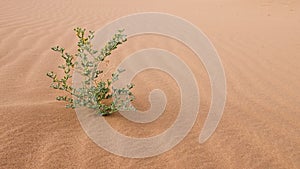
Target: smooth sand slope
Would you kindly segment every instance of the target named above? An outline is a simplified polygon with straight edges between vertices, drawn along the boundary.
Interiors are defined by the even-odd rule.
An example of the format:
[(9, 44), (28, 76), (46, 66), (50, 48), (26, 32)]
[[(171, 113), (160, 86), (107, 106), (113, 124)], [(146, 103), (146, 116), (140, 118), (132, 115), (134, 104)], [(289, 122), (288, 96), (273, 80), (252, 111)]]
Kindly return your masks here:
[[(279, 168), (296, 169), (300, 168), (300, 51), (300, 1), (285, 0), (223, 1), (174, 0), (166, 1), (109, 1), (105, 2), (94, 0), (87, 3), (76, 0), (59, 1), (33, 0), (22, 1), (14, 0), (0, 0), (0, 7), (0, 168), (131, 168), (212, 168), (231, 168), (240, 169), (244, 168), (271, 169)], [(205, 32), (217, 49), (223, 63), (227, 80), (227, 101), (223, 117), (216, 131), (208, 141), (200, 145), (197, 140), (209, 109), (211, 97), (209, 80), (205, 68), (192, 52), (178, 41), (165, 37), (150, 35), (139, 36), (131, 38), (112, 55), (110, 64), (114, 67), (125, 57), (138, 50), (151, 47), (166, 49), (181, 57), (190, 67), (196, 76), (201, 96), (200, 113), (194, 127), (184, 140), (171, 150), (161, 155), (144, 159), (133, 159), (120, 157), (110, 153), (97, 146), (83, 131), (74, 111), (65, 109), (64, 104), (56, 102), (55, 98), (59, 93), (49, 89), (50, 80), (44, 74), (50, 70), (56, 70), (56, 66), (63, 61), (49, 48), (58, 44), (72, 52), (76, 51), (76, 39), (72, 30), (79, 25), (95, 31), (116, 18), (138, 12), (164, 12), (179, 16), (193, 23)], [(106, 118), (115, 129), (124, 134), (136, 137), (150, 137), (162, 132), (174, 122), (180, 107), (180, 95), (175, 81), (168, 75), (157, 70), (149, 70), (139, 74), (134, 80), (137, 99), (134, 103), (138, 109), (147, 110), (150, 105), (147, 99), (150, 90), (157, 88), (164, 90), (169, 102), (164, 113), (158, 120), (148, 124), (136, 124), (127, 120), (118, 114)]]

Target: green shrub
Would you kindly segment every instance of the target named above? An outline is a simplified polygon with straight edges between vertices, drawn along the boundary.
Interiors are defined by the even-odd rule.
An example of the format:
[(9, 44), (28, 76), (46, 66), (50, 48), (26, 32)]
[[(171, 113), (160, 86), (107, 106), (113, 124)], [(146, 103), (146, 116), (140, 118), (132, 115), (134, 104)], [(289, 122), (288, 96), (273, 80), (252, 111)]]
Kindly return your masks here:
[[(64, 60), (65, 63), (57, 67), (63, 70), (64, 74), (63, 78), (58, 78), (57, 74), (52, 71), (47, 73), (46, 75), (52, 79), (51, 88), (64, 91), (68, 94), (64, 96), (59, 96), (55, 99), (59, 101), (63, 101), (67, 102), (66, 107), (69, 108), (74, 108), (84, 106), (96, 110), (99, 115), (108, 115), (118, 111), (119, 110), (124, 111), (135, 110), (133, 106), (129, 103), (134, 100), (134, 96), (130, 90), (133, 88), (134, 84), (129, 84), (122, 88), (113, 88), (111, 84), (118, 80), (119, 74), (126, 70), (119, 70), (111, 75), (111, 79), (106, 79), (100, 78), (100, 74), (105, 74), (104, 70), (99, 70), (99, 64), (105, 60), (117, 46), (128, 40), (123, 32), (125, 30), (119, 30), (105, 46), (99, 51), (95, 50), (92, 46), (91, 41), (94, 37), (94, 32), (90, 31), (86, 34), (86, 30), (81, 28), (76, 28), (74, 30), (78, 39), (77, 47), (78, 45), (77, 53), (74, 55), (67, 53), (64, 48), (57, 46), (52, 48), (52, 50), (58, 52)], [(70, 83), (74, 71), (78, 72), (83, 80), (80, 87), (76, 87)]]

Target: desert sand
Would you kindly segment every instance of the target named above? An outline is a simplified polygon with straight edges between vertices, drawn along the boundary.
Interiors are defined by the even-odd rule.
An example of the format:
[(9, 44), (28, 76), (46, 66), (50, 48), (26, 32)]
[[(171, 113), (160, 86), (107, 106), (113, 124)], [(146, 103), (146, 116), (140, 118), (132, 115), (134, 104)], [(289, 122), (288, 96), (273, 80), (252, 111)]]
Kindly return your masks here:
[[(33, 0), (24, 1), (10, 0), (1, 0), (0, 5), (0, 24), (1, 28), (0, 55), (0, 168), (131, 168), (185, 168), (222, 169), (226, 168), (243, 169), (300, 169), (300, 163), (300, 38), (300, 2), (296, 0), (255, 0), (251, 1), (227, 0), (200, 1), (196, 0), (148, 1), (129, 0), (125, 1), (110, 1), (94, 0), (87, 2), (72, 0), (59, 1)], [(157, 156), (141, 159), (124, 158), (108, 152), (98, 146), (89, 138), (81, 127), (74, 110), (64, 108), (64, 103), (59, 103), (55, 99), (59, 92), (49, 89), (50, 79), (45, 76), (46, 72), (53, 70), (63, 61), (49, 48), (58, 44), (72, 52), (76, 52), (76, 40), (73, 29), (78, 26), (93, 30), (97, 30), (119, 17), (139, 12), (164, 12), (184, 18), (201, 29), (213, 43), (219, 54), (224, 67), (227, 83), (227, 100), (223, 116), (215, 132), (209, 140), (203, 144), (199, 144), (198, 137), (208, 112), (211, 99), (209, 78), (203, 65), (189, 49), (174, 39), (153, 35), (146, 35), (133, 37), (110, 56), (110, 65), (115, 66), (125, 57), (138, 50), (151, 47), (166, 49), (181, 57), (190, 67), (197, 78), (201, 100), (198, 118), (192, 129), (182, 142), (169, 151)], [(160, 118), (149, 124), (137, 124), (129, 121), (117, 113), (106, 118), (113, 128), (126, 135), (136, 137), (150, 137), (162, 132), (173, 123), (180, 107), (180, 96), (177, 85), (168, 74), (155, 70), (149, 70), (139, 74), (133, 81), (136, 85), (134, 93), (137, 97), (134, 104), (139, 110), (146, 110), (150, 107), (147, 97), (152, 89), (159, 88), (164, 91), (168, 99), (166, 110)]]

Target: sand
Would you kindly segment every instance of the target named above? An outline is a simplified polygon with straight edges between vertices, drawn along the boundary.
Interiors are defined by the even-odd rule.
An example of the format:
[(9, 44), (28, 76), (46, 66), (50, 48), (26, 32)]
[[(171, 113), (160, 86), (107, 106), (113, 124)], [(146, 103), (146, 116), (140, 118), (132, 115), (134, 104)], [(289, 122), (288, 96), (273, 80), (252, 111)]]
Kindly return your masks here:
[[(161, 1), (155, 0), (146, 2), (130, 0), (118, 2), (93, 0), (87, 3), (77, 0), (53, 1), (37, 0), (20, 1), (14, 0), (1, 0), (0, 5), (0, 23), (1, 27), (0, 58), (0, 168), (150, 168), (203, 168), (207, 169), (224, 168), (244, 169), (253, 168), (273, 169), (277, 168), (296, 169), (300, 168), (300, 80), (299, 76), (300, 52), (300, 1), (284, 0), (225, 1), (217, 0), (210, 1), (184, 0)], [(49, 88), (50, 80), (44, 75), (50, 70), (56, 70), (56, 66), (63, 61), (49, 48), (58, 44), (72, 52), (76, 51), (76, 39), (72, 30), (78, 26), (96, 30), (119, 17), (138, 12), (165, 12), (184, 18), (200, 28), (210, 39), (218, 51), (223, 64), (227, 80), (227, 100), (223, 116), (216, 131), (208, 141), (203, 144), (198, 144), (198, 137), (209, 109), (211, 97), (209, 80), (205, 68), (190, 50), (175, 40), (161, 36), (147, 35), (131, 38), (110, 57), (112, 66), (116, 65), (126, 56), (140, 49), (151, 47), (163, 48), (176, 54), (186, 61), (196, 76), (201, 96), (199, 115), (194, 126), (185, 139), (172, 149), (158, 156), (142, 159), (134, 159), (117, 156), (97, 146), (83, 131), (74, 110), (66, 110), (63, 103), (56, 102), (55, 98), (59, 93)], [(170, 76), (159, 71), (150, 70), (141, 73), (133, 80), (137, 87), (133, 90), (137, 97), (134, 105), (141, 110), (147, 110), (150, 106), (147, 98), (150, 90), (157, 88), (164, 90), (168, 99), (166, 110), (158, 120), (148, 124), (136, 124), (127, 120), (118, 114), (105, 118), (118, 131), (130, 136), (139, 137), (153, 136), (163, 131), (173, 123), (179, 110), (180, 98), (176, 84)]]

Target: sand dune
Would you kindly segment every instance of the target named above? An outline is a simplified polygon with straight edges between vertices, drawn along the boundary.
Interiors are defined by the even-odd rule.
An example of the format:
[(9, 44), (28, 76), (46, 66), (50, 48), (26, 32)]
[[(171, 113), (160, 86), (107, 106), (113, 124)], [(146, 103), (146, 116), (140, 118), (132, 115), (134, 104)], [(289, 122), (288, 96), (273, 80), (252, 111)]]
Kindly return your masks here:
[[(300, 168), (300, 77), (300, 5), (299, 1), (285, 0), (257, 0), (245, 2), (236, 0), (222, 1), (214, 0), (162, 1), (154, 0), (149, 2), (133, 0), (119, 2), (113, 1), (92, 1), (88, 2), (68, 0), (62, 1), (31, 0), (27, 1), (4, 0), (0, 1), (0, 94), (0, 168), (145, 168), (233, 168), (240, 169), (244, 168), (271, 169), (277, 168), (296, 169)], [(209, 80), (205, 68), (189, 49), (177, 41), (164, 37), (152, 35), (139, 36), (131, 38), (114, 53), (110, 60), (115, 67), (123, 58), (140, 49), (155, 47), (169, 50), (183, 59), (195, 74), (198, 82), (201, 102), (198, 119), (191, 131), (183, 141), (166, 153), (151, 158), (139, 159), (124, 158), (110, 153), (99, 147), (87, 136), (81, 127), (74, 110), (65, 110), (64, 104), (54, 101), (58, 93), (49, 88), (50, 81), (44, 74), (50, 70), (54, 70), (61, 61), (49, 48), (58, 44), (72, 52), (76, 51), (76, 39), (72, 30), (78, 26), (96, 30), (119, 17), (138, 12), (165, 12), (184, 18), (200, 28), (211, 40), (219, 53), (224, 67), (227, 80), (227, 101), (222, 119), (216, 131), (210, 139), (203, 144), (198, 144), (198, 137), (209, 109), (211, 97)], [(156, 87), (164, 90), (169, 102), (164, 113), (158, 120), (148, 124), (136, 124), (125, 119), (119, 114), (107, 117), (107, 121), (118, 131), (130, 136), (139, 137), (153, 136), (163, 131), (175, 121), (180, 102), (180, 97), (175, 81), (168, 75), (159, 71), (149, 70), (138, 75), (134, 80), (136, 87), (134, 91), (137, 97), (134, 104), (138, 109), (145, 110), (150, 106), (147, 100), (149, 92)]]

